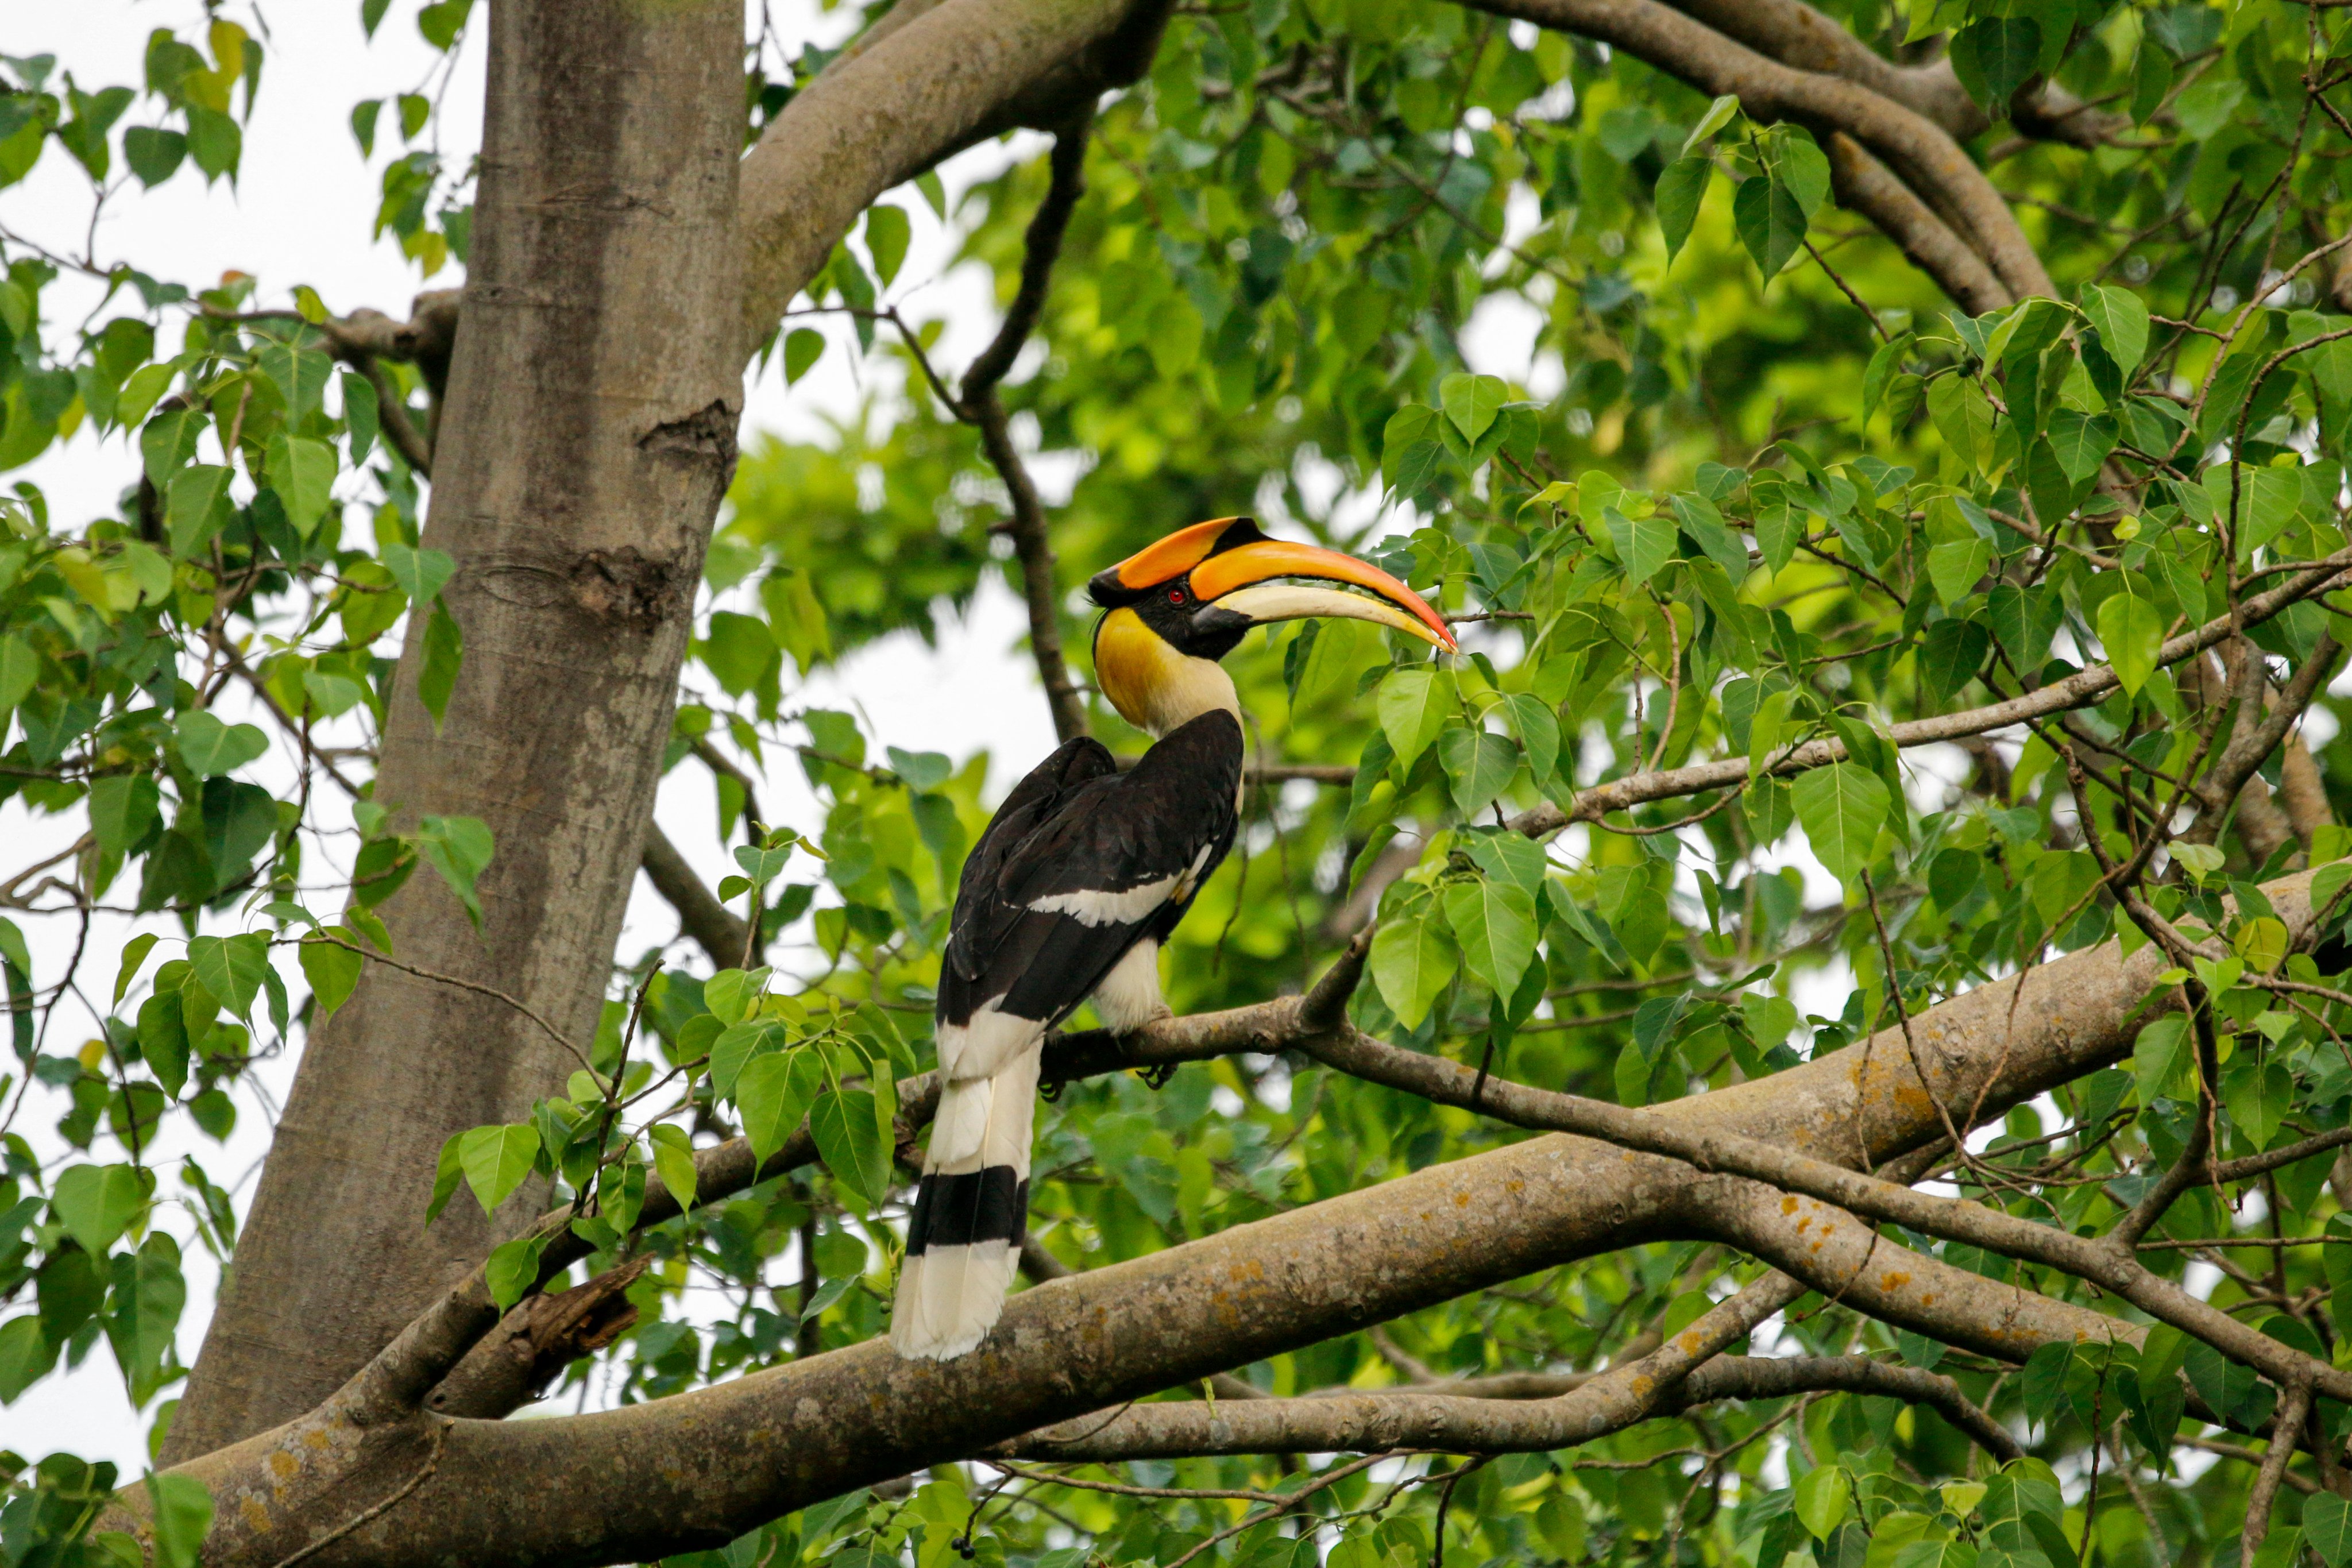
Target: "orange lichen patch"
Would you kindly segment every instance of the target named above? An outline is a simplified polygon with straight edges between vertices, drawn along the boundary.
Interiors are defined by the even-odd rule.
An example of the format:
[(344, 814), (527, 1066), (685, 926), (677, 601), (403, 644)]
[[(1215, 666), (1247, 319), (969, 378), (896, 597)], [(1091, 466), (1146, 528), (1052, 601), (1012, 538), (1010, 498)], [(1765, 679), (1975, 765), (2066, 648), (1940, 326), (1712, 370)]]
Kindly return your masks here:
[(1936, 1299), (1934, 1293), (1924, 1293), (1920, 1299), (1920, 1303), (1923, 1307), (1932, 1305)]
[(1812, 1226), (1813, 1220), (1810, 1217), (1799, 1221), (1797, 1227), (1798, 1234), (1801, 1235)]
[(1238, 1262), (1229, 1267), (1229, 1277), (1237, 1282), (1246, 1280), (1255, 1281), (1263, 1280), (1265, 1274), (1263, 1264), (1253, 1259), (1244, 1262)]
[(1525, 1189), (1526, 1184), (1522, 1179), (1514, 1178), (1506, 1183), (1506, 1191), (1515, 1194), (1521, 1192)]
[(298, 1473), (300, 1468), (299, 1462), (291, 1455), (281, 1449), (271, 1452), (266, 1463), (272, 1474), (281, 1480), (289, 1479)]
[(274, 1530), (274, 1522), (268, 1510), (257, 1499), (249, 1495), (240, 1503), (240, 1511), (247, 1528), (256, 1532), (267, 1532)]
[(1695, 1331), (1686, 1331), (1677, 1341), (1678, 1347), (1685, 1355), (1696, 1355), (1700, 1351), (1702, 1341)]
[(312, 1427), (302, 1434), (302, 1440), (312, 1448), (323, 1451), (331, 1447), (333, 1442), (332, 1435), (323, 1427)]
[(1880, 1283), (1882, 1290), (1892, 1293), (1908, 1282), (1910, 1277), (1907, 1272), (1896, 1272), (1891, 1271), (1882, 1276)]
[(1795, 1213), (1799, 1205), (1799, 1200), (1793, 1195), (1783, 1197), (1782, 1211), (1784, 1215)]
[(1472, 1194), (1465, 1189), (1456, 1192), (1454, 1198), (1454, 1202), (1457, 1208), (1468, 1207), (1472, 1201)]

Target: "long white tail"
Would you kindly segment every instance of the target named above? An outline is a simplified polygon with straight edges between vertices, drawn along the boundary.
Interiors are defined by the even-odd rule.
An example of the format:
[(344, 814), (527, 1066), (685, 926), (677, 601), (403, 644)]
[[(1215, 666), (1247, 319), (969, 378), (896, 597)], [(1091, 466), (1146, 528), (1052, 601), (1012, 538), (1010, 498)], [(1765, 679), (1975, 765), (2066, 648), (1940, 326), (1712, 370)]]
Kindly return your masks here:
[(997, 1321), (1013, 1278), (1025, 1226), (1027, 1182), (1042, 1040), (1011, 1051), (990, 1077), (947, 1080), (942, 1088), (914, 1211), (890, 1330), (892, 1347), (903, 1357), (947, 1360), (974, 1349)]

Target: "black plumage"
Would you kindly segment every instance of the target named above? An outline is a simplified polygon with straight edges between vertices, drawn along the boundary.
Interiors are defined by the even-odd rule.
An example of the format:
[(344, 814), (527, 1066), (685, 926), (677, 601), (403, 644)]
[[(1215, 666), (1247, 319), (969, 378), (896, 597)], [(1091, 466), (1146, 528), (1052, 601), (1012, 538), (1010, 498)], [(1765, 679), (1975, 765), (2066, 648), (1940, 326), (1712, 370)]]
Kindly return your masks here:
[[(998, 998), (1000, 1010), (1051, 1026), (1068, 1016), (1139, 941), (1166, 939), (1231, 847), (1244, 751), (1240, 726), (1231, 713), (1216, 711), (1193, 719), (1151, 748), (1131, 772), (1121, 774), (1108, 749), (1089, 737), (1067, 742), (1023, 780), (1000, 808), (964, 867), (944, 961), (936, 1017), (940, 1024), (967, 1025), (976, 1009)], [(1040, 912), (1029, 907), (1042, 900), (1083, 893), (1118, 893), (1171, 878), (1184, 879), (1183, 896), (1162, 903), (1139, 921), (1091, 924), (1068, 912)]]

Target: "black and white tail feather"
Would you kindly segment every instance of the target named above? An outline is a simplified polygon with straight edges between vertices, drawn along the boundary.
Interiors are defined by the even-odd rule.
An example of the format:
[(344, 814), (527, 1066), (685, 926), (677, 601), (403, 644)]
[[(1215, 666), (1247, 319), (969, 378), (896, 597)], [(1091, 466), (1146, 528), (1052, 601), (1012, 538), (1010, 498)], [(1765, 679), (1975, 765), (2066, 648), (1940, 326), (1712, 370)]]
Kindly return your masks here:
[(961, 874), (935, 1015), (942, 1088), (913, 1213), (889, 1337), (900, 1356), (946, 1360), (971, 1352), (997, 1322), (1024, 1236), (1037, 1077), (1045, 1035), (1091, 995), (1107, 1026), (1122, 1032), (1165, 1015), (1157, 973), (1157, 950), (1232, 844), (1243, 751), (1241, 727), (1232, 712), (1217, 710), (1174, 729), (1125, 775), (1101, 743), (1084, 738), (1066, 742), (1015, 786), (984, 833)]

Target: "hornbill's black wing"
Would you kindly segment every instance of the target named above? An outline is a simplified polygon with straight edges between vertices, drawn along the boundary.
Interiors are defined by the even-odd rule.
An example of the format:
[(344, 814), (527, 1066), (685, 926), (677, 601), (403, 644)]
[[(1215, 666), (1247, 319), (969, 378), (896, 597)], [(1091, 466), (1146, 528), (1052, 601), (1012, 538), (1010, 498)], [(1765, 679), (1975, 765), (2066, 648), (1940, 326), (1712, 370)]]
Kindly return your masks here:
[(1195, 719), (1165, 737), (1127, 774), (1110, 771), (1108, 753), (1088, 741), (1067, 743), (1010, 795), (963, 871), (940, 994), (939, 1020), (944, 1026), (961, 1026), (992, 1002), (1000, 1014), (1049, 1026), (1076, 1008), (1138, 942), (1165, 938), (1233, 842), (1243, 748), (1238, 721), (1222, 710)]

